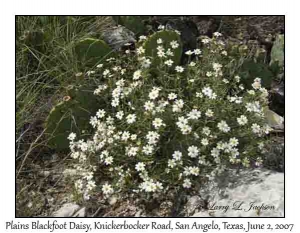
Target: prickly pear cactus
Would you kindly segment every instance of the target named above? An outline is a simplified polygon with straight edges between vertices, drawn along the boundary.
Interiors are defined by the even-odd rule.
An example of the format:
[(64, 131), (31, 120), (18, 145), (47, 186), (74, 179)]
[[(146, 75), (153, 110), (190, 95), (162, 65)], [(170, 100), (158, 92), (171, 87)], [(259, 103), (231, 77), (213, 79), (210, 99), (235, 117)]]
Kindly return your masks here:
[(143, 22), (143, 18), (140, 16), (113, 16), (114, 21), (118, 24), (123, 26), (135, 33), (136, 35), (140, 35), (145, 33), (146, 29), (146, 28)]
[(91, 129), (89, 122), (90, 117), (93, 116), (101, 105), (94, 95), (92, 91), (85, 90), (84, 88), (79, 89), (71, 88), (67, 92), (69, 96), (65, 96), (63, 101), (55, 106), (51, 111), (48, 116), (45, 124), (47, 136), (49, 137), (48, 145), (58, 150), (63, 150), (68, 149), (69, 146), (68, 135), (72, 132), (76, 133), (80, 138), (85, 138), (88, 134)]
[[(175, 31), (164, 30), (155, 33), (152, 35), (145, 41), (143, 46), (145, 50), (145, 55), (148, 56), (153, 57), (153, 61), (152, 62), (153, 66), (157, 66), (164, 60), (168, 59), (167, 56), (168, 58), (173, 60), (173, 64), (174, 66), (179, 64), (181, 59), (182, 51), (182, 43), (180, 37)], [(157, 46), (161, 46), (164, 48), (164, 52), (168, 51), (169, 48), (172, 53), (173, 51), (173, 56), (169, 56), (165, 54), (166, 58), (162, 58), (158, 56), (157, 52), (158, 52)], [(178, 47), (174, 48), (173, 49), (170, 43), (175, 41), (178, 43)], [(163, 42), (158, 44), (158, 40), (160, 40)]]
[(252, 85), (254, 79), (257, 77), (261, 78), (262, 84), (265, 88), (270, 88), (274, 75), (272, 71), (270, 69), (268, 65), (262, 62), (256, 62), (251, 59), (247, 59), (249, 60), (244, 61), (240, 71), (242, 80), (246, 87), (251, 89), (251, 83)]
[(271, 52), (271, 60), (270, 65), (274, 64), (272, 63), (278, 62), (278, 65), (282, 67), (284, 64), (284, 35), (277, 35), (276, 39), (273, 45)]
[(92, 67), (99, 63), (102, 59), (106, 59), (112, 56), (114, 56), (114, 52), (112, 50), (104, 41), (96, 39), (90, 38), (86, 38), (76, 43), (75, 50), (78, 59), (82, 64), (83, 66)]

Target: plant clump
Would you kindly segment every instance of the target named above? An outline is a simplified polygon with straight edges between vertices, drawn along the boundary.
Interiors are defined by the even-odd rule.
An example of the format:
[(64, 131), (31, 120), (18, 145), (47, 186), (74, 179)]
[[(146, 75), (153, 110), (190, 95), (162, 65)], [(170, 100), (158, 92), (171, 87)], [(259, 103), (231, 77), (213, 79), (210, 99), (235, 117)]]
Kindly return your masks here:
[[(268, 92), (262, 85), (261, 78), (253, 76), (250, 88), (246, 88), (237, 70), (232, 70), (231, 61), (220, 33), (216, 32), (212, 38), (203, 38), (201, 41), (203, 48), (185, 52), (190, 59), (187, 65), (179, 66), (180, 40), (176, 32), (162, 31), (150, 37), (150, 42), (146, 42), (134, 52), (125, 53), (98, 66), (91, 76), (98, 86), (93, 93), (105, 100), (107, 104), (99, 108), (89, 121), (93, 129), (92, 135), (86, 140), (79, 139), (76, 132), (69, 133), (71, 156), (74, 160), (78, 174), (74, 176), (76, 191), (82, 198), (87, 199), (100, 192), (107, 197), (115, 193), (123, 192), (155, 198), (157, 194), (161, 194), (173, 189), (188, 190), (195, 190), (201, 182), (229, 167), (256, 167), (262, 165), (264, 156), (263, 149), (271, 129), (266, 123), (263, 108), (268, 105)], [(151, 71), (151, 66), (159, 60), (155, 77)], [(148, 39), (142, 36), (140, 40)]]

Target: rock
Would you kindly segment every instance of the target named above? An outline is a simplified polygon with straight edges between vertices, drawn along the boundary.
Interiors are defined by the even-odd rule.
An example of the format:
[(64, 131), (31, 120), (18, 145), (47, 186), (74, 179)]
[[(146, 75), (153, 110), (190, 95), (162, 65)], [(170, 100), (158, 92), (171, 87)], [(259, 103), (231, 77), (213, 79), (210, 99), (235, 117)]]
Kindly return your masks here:
[(267, 108), (263, 110), (265, 111), (264, 112), (268, 125), (272, 128), (276, 130), (283, 130), (284, 128), (284, 118), (279, 115), (273, 111)]
[(53, 217), (72, 217), (78, 210), (79, 212), (80, 207), (79, 205), (72, 203), (67, 203), (65, 204), (58, 210), (53, 213)]
[(134, 217), (141, 217), (143, 210), (141, 210), (137, 211), (137, 212)]
[(284, 138), (282, 137), (273, 137), (271, 142), (267, 145), (266, 146), (265, 151), (266, 149), (264, 163), (263, 162), (263, 167), (269, 169), (280, 172), (284, 172), (284, 164), (285, 160), (284, 149)]
[(63, 171), (63, 175), (66, 177), (71, 177), (76, 175), (78, 171), (75, 169), (66, 169)]
[[(276, 172), (264, 169), (241, 169), (238, 173), (237, 170), (230, 169), (213, 179), (200, 189), (200, 194), (201, 198), (206, 199), (208, 203), (208, 210), (197, 213), (192, 217), (206, 217), (210, 216), (221, 217), (284, 217), (284, 173)], [(236, 205), (241, 203), (241, 210), (235, 210), (233, 207), (235, 202)], [(251, 203), (256, 207), (251, 208)], [(260, 206), (261, 210), (258, 210)]]
[(284, 86), (284, 82), (280, 82), (273, 85), (271, 90), (270, 91), (270, 109), (283, 116), (284, 116), (285, 112), (285, 95), (284, 91), (285, 87)]
[(108, 201), (110, 205), (115, 205), (113, 204), (117, 203), (118, 200), (116, 196), (111, 196), (113, 197), (110, 197)]
[(214, 32), (217, 31), (218, 28), (220, 23), (220, 19), (218, 17), (210, 16), (195, 16), (192, 18), (195, 23), (197, 27), (197, 29), (200, 35), (205, 35), (211, 37)]
[(71, 216), (74, 217), (86, 217), (86, 208), (84, 207), (82, 208), (73, 215)]
[(103, 35), (103, 40), (108, 44), (114, 49), (116, 50), (120, 50), (126, 43), (134, 43), (136, 42), (135, 38), (135, 34), (131, 31), (123, 26), (119, 25), (119, 26), (108, 29), (107, 30), (103, 32), (102, 37)]
[(185, 207), (187, 214), (188, 215), (190, 215), (194, 213), (196, 209), (202, 206), (203, 204), (203, 200), (198, 196), (193, 196), (189, 198), (187, 203)]

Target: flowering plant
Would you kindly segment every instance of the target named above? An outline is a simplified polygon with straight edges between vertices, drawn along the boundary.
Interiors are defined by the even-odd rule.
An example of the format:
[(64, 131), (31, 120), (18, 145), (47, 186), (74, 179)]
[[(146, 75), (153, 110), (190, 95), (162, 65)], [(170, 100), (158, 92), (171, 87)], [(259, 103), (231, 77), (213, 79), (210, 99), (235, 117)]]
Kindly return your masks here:
[[(69, 134), (71, 156), (76, 162), (78, 176), (75, 183), (76, 189), (85, 199), (96, 192), (101, 191), (106, 197), (116, 192), (146, 193), (152, 197), (158, 193), (177, 187), (192, 189), (202, 180), (214, 175), (229, 166), (260, 166), (262, 162), (262, 148), (266, 139), (264, 135), (269, 133), (271, 129), (265, 122), (263, 109), (267, 104), (267, 90), (261, 86), (261, 78), (253, 77), (252, 89), (248, 90), (242, 84), (238, 73), (232, 68), (229, 55), (219, 33), (215, 33), (213, 38), (202, 38), (204, 48), (185, 52), (189, 59), (188, 64), (184, 66), (179, 66), (172, 63), (173, 50), (178, 44), (177, 40), (167, 44), (161, 39), (157, 40), (157, 54), (160, 59), (159, 66), (151, 67), (152, 58), (145, 56), (145, 50), (142, 46), (133, 51), (127, 51), (118, 58), (109, 58), (105, 64), (99, 64), (95, 70), (89, 73), (89, 77), (97, 83), (97, 87), (93, 93), (106, 103), (106, 108), (100, 109), (96, 115), (91, 117), (90, 122), (94, 129), (94, 134), (87, 140), (76, 140), (76, 133)], [(143, 36), (141, 40), (147, 39)]]

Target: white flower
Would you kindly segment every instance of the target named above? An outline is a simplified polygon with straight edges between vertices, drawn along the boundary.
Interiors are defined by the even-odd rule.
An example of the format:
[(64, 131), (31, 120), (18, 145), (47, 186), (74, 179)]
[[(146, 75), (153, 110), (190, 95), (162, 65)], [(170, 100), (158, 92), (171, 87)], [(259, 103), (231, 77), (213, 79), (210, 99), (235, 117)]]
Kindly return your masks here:
[(203, 44), (207, 44), (212, 40), (209, 38), (204, 38), (201, 40)]
[(190, 173), (191, 175), (198, 176), (199, 174), (199, 168), (194, 166), (195, 167), (189, 167)]
[(225, 50), (221, 52), (222, 55), (227, 56), (228, 55), (227, 50), (226, 52)]
[(169, 101), (170, 100), (173, 100), (177, 98), (177, 95), (174, 93), (170, 93), (168, 96)]
[(255, 124), (252, 124), (251, 128), (254, 134), (255, 133), (257, 134), (260, 133), (261, 128), (258, 124), (254, 123)]
[(124, 141), (127, 141), (130, 137), (130, 133), (126, 131), (125, 131), (122, 133), (122, 137), (120, 138)]
[(206, 135), (207, 136), (209, 136), (211, 132), (212, 131), (208, 128), (210, 127), (205, 127), (202, 129), (202, 133)]
[(176, 161), (180, 161), (182, 157), (182, 153), (179, 151), (175, 151), (172, 155), (173, 159)]
[(212, 89), (210, 87), (206, 87), (202, 89), (202, 93), (207, 96), (210, 97), (212, 97), (213, 93)]
[(234, 79), (237, 80), (235, 81), (239, 83), (241, 78), (239, 76), (235, 76)]
[(123, 118), (124, 114), (124, 112), (122, 111), (120, 111), (116, 113), (116, 118), (120, 120)]
[(149, 68), (151, 64), (151, 60), (149, 59), (143, 59), (141, 64), (143, 68)]
[(199, 92), (196, 92), (196, 97), (199, 98), (203, 98), (203, 94)]
[(201, 116), (201, 112), (199, 110), (195, 109), (192, 110), (192, 111), (187, 114), (188, 118), (189, 119), (198, 120)]
[(165, 52), (161, 50), (160, 49), (157, 53), (158, 57), (165, 57)]
[(158, 30), (164, 30), (165, 28), (165, 26), (163, 25), (159, 25), (158, 28)]
[(155, 128), (156, 129), (157, 129), (164, 125), (163, 121), (161, 121), (163, 120), (159, 118), (155, 118), (152, 123)]
[(104, 67), (103, 66), (103, 64), (99, 64), (95, 67), (100, 68)]
[(233, 137), (234, 138), (230, 138), (229, 142), (230, 146), (235, 147), (239, 144), (239, 142), (237, 138)]
[(214, 157), (218, 157), (220, 154), (220, 150), (217, 148), (213, 148), (211, 151), (211, 155)]
[(114, 157), (110, 156), (106, 158), (104, 162), (106, 164), (104, 165), (109, 165), (113, 163), (113, 158)]
[(181, 73), (184, 71), (184, 68), (180, 66), (176, 66), (175, 68), (176, 72)]
[(146, 154), (147, 155), (151, 155), (152, 154), (154, 150), (153, 146), (149, 145), (147, 145), (143, 147), (142, 152)]
[(272, 128), (267, 124), (266, 123), (263, 127), (263, 129), (262, 129), (265, 134), (269, 134), (271, 130), (272, 132), (273, 128)]
[(96, 114), (99, 119), (100, 117), (100, 119), (104, 117), (106, 112), (104, 111), (106, 110), (100, 109), (99, 109)]
[(210, 71), (206, 73), (206, 75), (207, 77), (211, 77), (212, 75), (212, 71), (211, 73)]
[(213, 34), (215, 37), (219, 37), (223, 35), (222, 34), (218, 32), (214, 32)]
[(191, 62), (190, 61), (189, 66), (193, 67), (197, 64), (195, 62)]
[(138, 70), (134, 72), (133, 76), (133, 80), (138, 80), (141, 76), (141, 70)]
[(178, 123), (177, 121), (176, 123), (178, 127), (182, 127), (183, 125), (187, 125), (188, 123), (188, 119), (186, 119), (186, 118), (182, 116), (183, 117), (179, 117), (178, 119)]
[(247, 111), (252, 112), (260, 113), (261, 111), (261, 107), (259, 102), (257, 101), (254, 102), (245, 104), (247, 105), (246, 106)]
[(102, 190), (105, 195), (112, 194), (114, 192), (112, 187), (110, 186), (112, 185), (105, 184), (102, 186)]
[(179, 43), (176, 41), (171, 41), (170, 44), (173, 49), (175, 49), (179, 47)]
[(261, 88), (261, 82), (259, 81), (254, 81), (252, 84), (253, 89), (257, 90)]
[(107, 68), (105, 71), (104, 69), (103, 76), (108, 76), (106, 75), (110, 74), (110, 72)]
[(149, 94), (149, 98), (153, 100), (155, 100), (159, 95), (160, 88), (154, 87)]
[(169, 48), (166, 53), (168, 56), (174, 56), (174, 54)]
[(90, 76), (91, 74), (95, 74), (95, 71), (87, 71), (87, 75)]
[(182, 134), (186, 135), (187, 134), (191, 133), (192, 129), (189, 125), (183, 125), (181, 128)]
[(193, 54), (194, 53), (190, 50), (186, 51), (185, 54), (189, 56)]
[(164, 62), (164, 64), (165, 64), (170, 67), (171, 67), (174, 62), (170, 59)]
[(224, 78), (222, 81), (227, 84), (229, 83), (229, 80)]
[(195, 55), (200, 55), (202, 53), (200, 49), (195, 49), (194, 52)]
[(140, 162), (135, 165), (135, 169), (138, 171), (144, 171), (145, 169), (145, 164), (142, 162)]
[(165, 50), (163, 46), (159, 45), (158, 47), (157, 45), (157, 50), (160, 51), (164, 51)]
[(68, 140), (73, 141), (76, 137), (76, 133), (73, 133), (73, 132), (69, 134), (68, 139)]
[(201, 144), (204, 146), (208, 145), (209, 143), (208, 139), (206, 138), (205, 138), (201, 140)]
[(263, 142), (259, 142), (258, 144), (258, 148), (261, 150), (263, 150), (265, 145), (264, 144)]
[(213, 63), (213, 68), (215, 71), (219, 71), (223, 66), (221, 64), (217, 63)]
[(139, 39), (140, 41), (148, 39), (147, 38), (147, 37), (143, 35), (139, 36)]
[(222, 121), (218, 123), (217, 126), (218, 127), (220, 131), (225, 132), (229, 132), (230, 131), (230, 127), (228, 125), (225, 121)]
[(139, 147), (131, 147), (127, 149), (127, 154), (129, 157), (136, 156), (137, 153), (139, 149)]
[(113, 107), (117, 107), (119, 104), (119, 99), (116, 98), (112, 100), (111, 104)]
[(151, 131), (146, 135), (146, 137), (148, 140), (148, 144), (156, 144), (158, 139), (159, 139), (159, 134), (157, 132)]
[(172, 107), (173, 108), (172, 111), (175, 112), (181, 112), (181, 108), (182, 109), (184, 105), (184, 101), (180, 99), (179, 100), (175, 100), (175, 101)]
[(243, 125), (247, 124), (248, 120), (246, 116), (242, 115), (238, 118), (237, 117), (237, 121), (239, 125)]
[(184, 179), (183, 183), (183, 187), (186, 188), (191, 188), (192, 183), (191, 183), (190, 179)]
[(151, 101), (147, 101), (144, 105), (145, 110), (148, 111), (152, 111), (153, 110), (155, 106), (153, 102)]
[(205, 113), (206, 116), (209, 117), (213, 117), (214, 112), (210, 109), (208, 109)]
[(145, 49), (143, 47), (139, 47), (136, 51), (138, 55), (142, 55), (141, 54), (145, 53)]
[(136, 115), (134, 114), (129, 114), (126, 118), (128, 124), (131, 124), (135, 122), (136, 120)]
[(169, 159), (168, 162), (168, 167), (173, 168), (176, 166), (176, 162), (175, 159), (171, 159), (173, 160)]
[(188, 149), (188, 156), (191, 156), (189, 157), (194, 158), (198, 156), (199, 154), (199, 149), (195, 146), (189, 146)]
[(163, 41), (160, 37), (157, 41), (157, 44), (162, 44), (163, 42)]
[(261, 157), (258, 157), (255, 163), (255, 166), (259, 166), (258, 167), (262, 165), (263, 161)]

